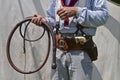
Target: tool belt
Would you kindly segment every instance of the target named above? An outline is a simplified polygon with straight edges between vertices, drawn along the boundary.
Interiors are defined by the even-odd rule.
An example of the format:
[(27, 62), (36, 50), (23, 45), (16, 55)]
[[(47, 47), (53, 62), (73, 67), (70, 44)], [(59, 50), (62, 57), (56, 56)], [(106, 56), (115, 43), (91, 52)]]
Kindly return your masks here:
[(81, 48), (81, 44), (76, 44), (75, 39), (73, 38), (60, 38), (57, 43), (57, 48), (59, 49), (67, 52), (71, 50), (80, 50)]
[(64, 38), (59, 35), (56, 35), (57, 48), (63, 51), (67, 52), (71, 50), (78, 50), (82, 49), (82, 47), (85, 42), (85, 38), (84, 37), (80, 37), (68, 38)]
[(92, 61), (93, 61), (97, 60), (98, 52), (97, 51), (97, 47), (95, 43), (93, 42), (92, 37), (93, 36), (85, 36), (70, 38), (64, 38), (59, 35), (56, 35), (56, 38), (57, 48), (63, 51), (64, 52), (69, 52), (71, 50), (84, 50), (86, 53), (87, 51), (87, 53), (89, 56), (91, 60)]

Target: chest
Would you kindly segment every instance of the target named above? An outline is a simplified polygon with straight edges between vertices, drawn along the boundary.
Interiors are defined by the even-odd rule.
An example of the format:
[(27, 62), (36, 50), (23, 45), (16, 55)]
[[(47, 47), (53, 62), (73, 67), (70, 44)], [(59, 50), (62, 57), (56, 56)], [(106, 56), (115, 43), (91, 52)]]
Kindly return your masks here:
[[(74, 6), (79, 7), (88, 7), (86, 8), (91, 9), (92, 4), (93, 6), (93, 1), (95, 0), (77, 0), (74, 5)], [(61, 5), (62, 6), (61, 2), (62, 0), (55, 0), (54, 0), (54, 4), (56, 4), (56, 6)], [(62, 1), (65, 1), (65, 3), (68, 7), (70, 5), (71, 1), (72, 0), (64, 0)], [(74, 1), (73, 0), (73, 2), (74, 2)]]

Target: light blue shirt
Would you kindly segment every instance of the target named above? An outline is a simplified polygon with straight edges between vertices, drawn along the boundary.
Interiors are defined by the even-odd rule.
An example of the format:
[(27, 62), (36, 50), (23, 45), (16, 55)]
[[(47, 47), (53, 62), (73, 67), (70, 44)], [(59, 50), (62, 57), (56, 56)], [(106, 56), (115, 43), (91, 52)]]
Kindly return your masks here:
[[(84, 26), (83, 30), (85, 34), (86, 33), (88, 35), (95, 35), (96, 29), (97, 27), (102, 25), (105, 24), (106, 20), (107, 22), (108, 16), (108, 11), (106, 5), (106, 0), (87, 0), (85, 1), (85, 5), (84, 7), (80, 7), (79, 4), (81, 0), (78, 0), (74, 6), (77, 7), (78, 7), (78, 12), (75, 19), (75, 17), (73, 17), (69, 18), (69, 25), (66, 27), (70, 27), (66, 29), (65, 27), (64, 29), (64, 23), (63, 25), (64, 21), (62, 20), (60, 20), (60, 31), (63, 33), (73, 33), (75, 32), (77, 28), (76, 29), (76, 24), (77, 22), (83, 26)], [(55, 17), (56, 17), (55, 8), (57, 4), (56, 3), (57, 0), (50, 0), (50, 4), (47, 10), (47, 19), (49, 23), (53, 26), (55, 26), (56, 22)], [(68, 1), (67, 4), (69, 4), (70, 0), (66, 0)]]

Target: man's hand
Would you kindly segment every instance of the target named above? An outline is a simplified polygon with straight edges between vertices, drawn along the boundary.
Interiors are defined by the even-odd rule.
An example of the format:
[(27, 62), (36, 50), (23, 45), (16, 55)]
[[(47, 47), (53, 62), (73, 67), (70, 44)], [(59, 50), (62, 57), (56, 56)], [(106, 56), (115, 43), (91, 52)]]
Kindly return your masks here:
[(57, 13), (60, 17), (61, 19), (65, 19), (66, 18), (75, 16), (77, 13), (77, 7), (64, 7), (60, 9), (57, 11)]
[(39, 26), (43, 25), (42, 24), (41, 21), (46, 22), (48, 21), (43, 17), (41, 15), (35, 14), (31, 21), (33, 23)]

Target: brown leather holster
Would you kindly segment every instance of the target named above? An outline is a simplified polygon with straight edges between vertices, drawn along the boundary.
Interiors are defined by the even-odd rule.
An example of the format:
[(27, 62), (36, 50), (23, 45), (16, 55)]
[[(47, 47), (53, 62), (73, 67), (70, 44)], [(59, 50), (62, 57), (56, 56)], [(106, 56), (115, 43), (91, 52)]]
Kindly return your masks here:
[(80, 50), (81, 48), (81, 44), (80, 43), (76, 43), (75, 38), (64, 38), (58, 35), (56, 35), (56, 38), (57, 48), (63, 51), (67, 52), (71, 50)]

